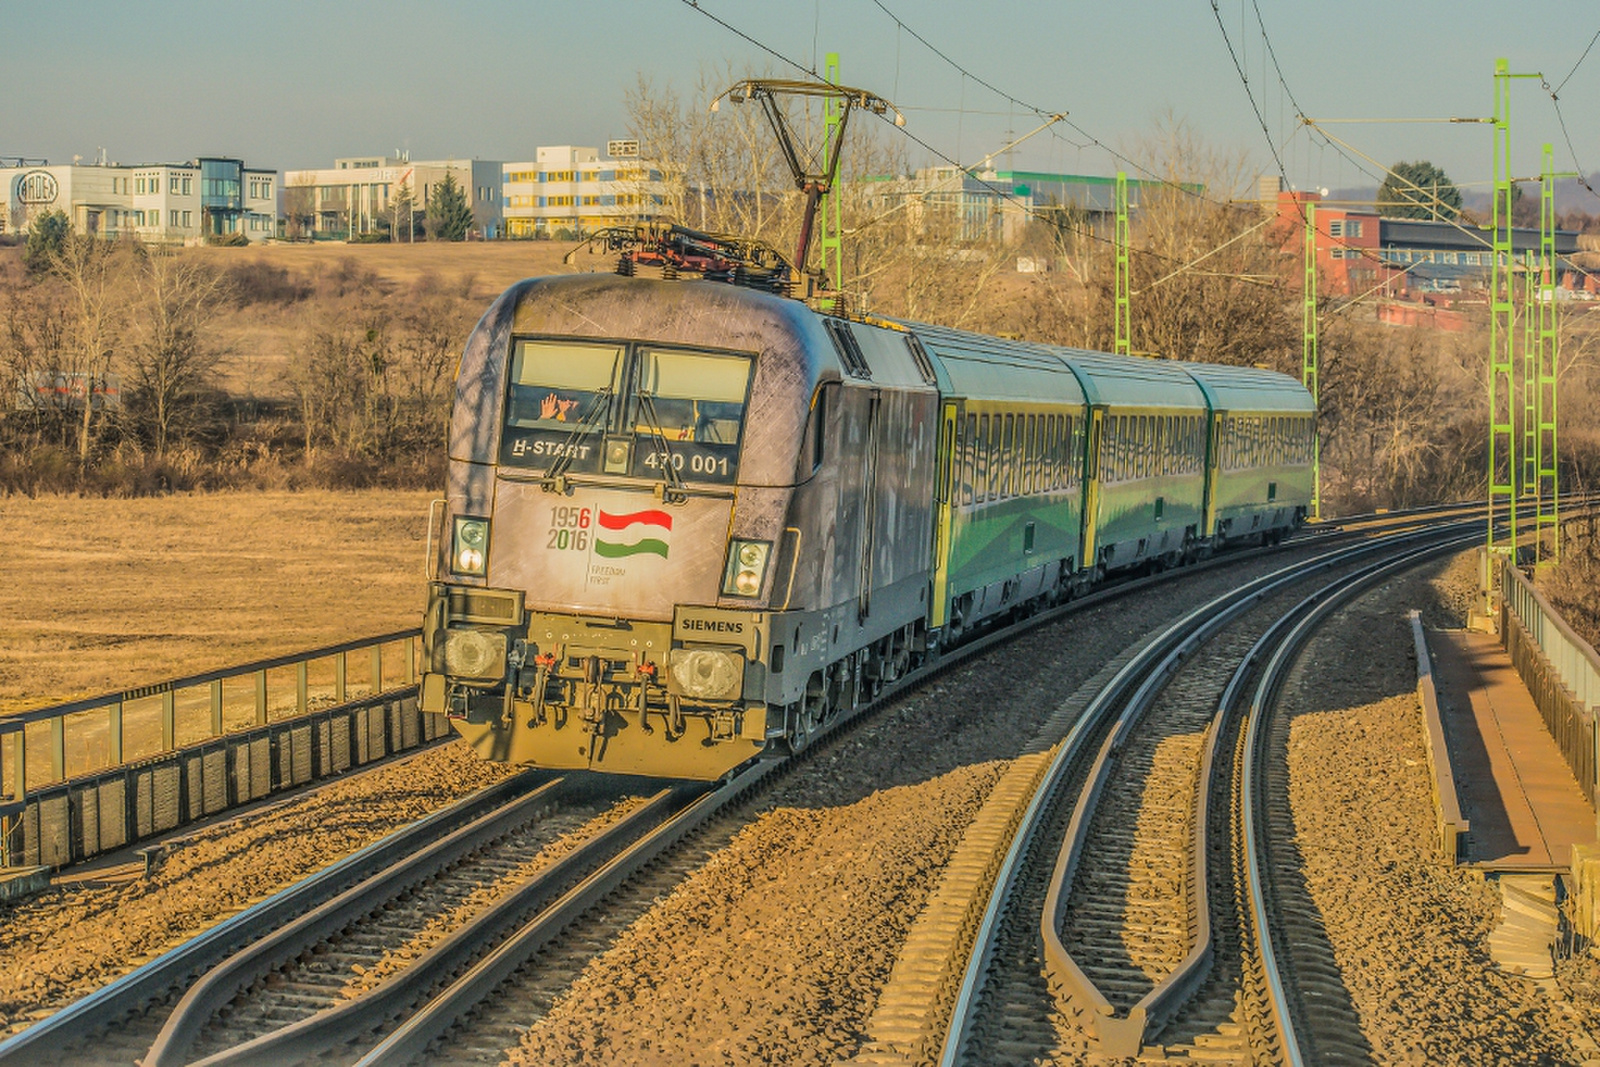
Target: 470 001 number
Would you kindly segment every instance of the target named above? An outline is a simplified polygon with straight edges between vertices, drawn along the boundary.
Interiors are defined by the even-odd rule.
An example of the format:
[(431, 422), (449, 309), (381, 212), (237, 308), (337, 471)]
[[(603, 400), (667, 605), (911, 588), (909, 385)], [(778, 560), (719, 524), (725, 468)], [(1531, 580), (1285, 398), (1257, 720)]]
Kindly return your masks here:
[(547, 549), (585, 551), (589, 548), (592, 511), (589, 507), (558, 506), (551, 509), (551, 519), (547, 545)]
[[(727, 477), (730, 463), (726, 457), (703, 453), (694, 453), (688, 458), (687, 466), (692, 474)], [(686, 468), (685, 456), (680, 453), (671, 453), (655, 451), (645, 454), (643, 461), (648, 469), (664, 469), (669, 466), (678, 472)]]

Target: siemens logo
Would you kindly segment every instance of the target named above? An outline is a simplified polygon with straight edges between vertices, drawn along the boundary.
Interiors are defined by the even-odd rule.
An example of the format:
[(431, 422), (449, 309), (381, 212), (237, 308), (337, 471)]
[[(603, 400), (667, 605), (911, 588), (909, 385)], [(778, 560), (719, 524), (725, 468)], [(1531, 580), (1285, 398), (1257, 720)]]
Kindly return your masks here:
[(718, 620), (687, 618), (679, 621), (680, 629), (715, 633), (744, 634), (744, 623)]

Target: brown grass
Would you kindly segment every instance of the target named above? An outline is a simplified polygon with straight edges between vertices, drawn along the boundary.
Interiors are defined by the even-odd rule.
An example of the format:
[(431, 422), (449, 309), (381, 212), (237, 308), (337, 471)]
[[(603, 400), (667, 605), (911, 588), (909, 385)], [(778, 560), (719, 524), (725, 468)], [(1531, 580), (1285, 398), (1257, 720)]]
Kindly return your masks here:
[(0, 713), (34, 707), (418, 625), (425, 595), (423, 556), (429, 493), (410, 491), (311, 491), (179, 495), (144, 499), (0, 498), (0, 542), (6, 545), (5, 582), (0, 585)]
[[(287, 270), (293, 279), (314, 284), (316, 277), (350, 269), (375, 274), (378, 287), (399, 294), (430, 281), (485, 307), (512, 283), (527, 277), (587, 270), (610, 271), (613, 259), (581, 253), (570, 267), (560, 261), (573, 246), (570, 242), (526, 241), (510, 242), (419, 243), (412, 245), (276, 244), (245, 248), (200, 247), (185, 252), (225, 269), (255, 262)], [(273, 398), (287, 395), (281, 378), (317, 300), (290, 304), (253, 304), (224, 314), (213, 328), (229, 354), (219, 369), (222, 388), (237, 395)]]

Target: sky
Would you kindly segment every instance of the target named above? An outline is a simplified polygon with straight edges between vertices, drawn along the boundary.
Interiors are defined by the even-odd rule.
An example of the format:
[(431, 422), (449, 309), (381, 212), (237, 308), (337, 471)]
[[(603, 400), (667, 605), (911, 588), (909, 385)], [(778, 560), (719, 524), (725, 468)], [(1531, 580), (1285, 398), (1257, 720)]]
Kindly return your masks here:
[[(1490, 117), (1494, 110), (1494, 63), (1505, 56), (1514, 72), (1544, 75), (1511, 83), (1511, 169), (1518, 178), (1538, 175), (1543, 143), (1554, 144), (1556, 170), (1600, 171), (1600, 45), (1583, 55), (1600, 28), (1600, 4), (1570, 0), (1398, 4), (1391, 0), (1060, 0), (677, 0), (284, 0), (130, 3), (101, 0), (0, 1), (0, 154), (70, 162), (76, 156), (139, 164), (222, 154), (278, 170), (331, 166), (334, 158), (406, 150), (414, 160), (454, 157), (528, 161), (539, 145), (596, 145), (629, 135), (625, 92), (641, 80), (692, 99), (698, 84), (747, 76), (798, 77), (838, 51), (843, 82), (891, 99), (905, 115), (909, 164), (978, 163), (1060, 111), (1068, 117), (995, 159), (1001, 168), (1101, 175), (1158, 170), (1163, 131), (1177, 126), (1243, 175), (1282, 173), (1301, 189), (1374, 187), (1392, 162), (1427, 158), (1469, 192), (1485, 190), (1492, 177), (1492, 126), (1368, 121), (1323, 125), (1332, 142), (1303, 127), (1296, 118), (1379, 120)], [(1600, 198), (1585, 192), (1557, 209), (1600, 213)]]

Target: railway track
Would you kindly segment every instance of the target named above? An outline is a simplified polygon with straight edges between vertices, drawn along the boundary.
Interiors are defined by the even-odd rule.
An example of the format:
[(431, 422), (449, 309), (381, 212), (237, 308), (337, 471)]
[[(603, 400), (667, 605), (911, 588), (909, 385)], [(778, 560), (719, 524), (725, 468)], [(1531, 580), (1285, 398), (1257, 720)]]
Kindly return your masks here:
[[(1478, 531), (1411, 533), (1322, 556), (1263, 578), (1200, 608), (1156, 637), (1097, 692), (1061, 746), (1016, 836), (971, 952), (942, 1049), (941, 1062), (1026, 1062), (1046, 1056), (1139, 1056), (1168, 1022), (1179, 1037), (1160, 1048), (1161, 1056), (1244, 1062), (1294, 1058), (1297, 993), (1284, 975), (1328, 982), (1327, 960), (1273, 955), (1274, 946), (1322, 942), (1305, 923), (1316, 914), (1295, 888), (1293, 856), (1278, 843), (1291, 840), (1280, 771), (1263, 769), (1259, 734), (1293, 650), (1327, 609), (1393, 569), (1470, 543)], [(1340, 1047), (1340, 1022), (1320, 1018), (1318, 1051)], [(1340, 576), (1289, 608), (1296, 587), (1330, 571)], [(1259, 672), (1260, 680), (1247, 712), (1242, 699)], [(1296, 970), (1280, 958), (1305, 960)]]
[[(695, 799), (681, 793), (657, 796), (648, 807), (663, 819), (652, 831), (629, 819), (634, 844), (609, 835), (607, 848), (586, 854), (583, 863), (560, 861), (538, 877), (520, 909), (536, 918), (520, 927), (509, 917), (495, 934), (468, 922), (448, 939), (455, 954), (444, 967), (437, 956), (407, 949), (428, 911), (447, 910), (473, 880), (501, 881), (510, 870), (524, 868), (542, 833), (560, 832), (560, 819), (547, 807), (551, 825), (543, 831), (528, 829), (548, 820), (525, 821), (523, 843), (507, 845), (507, 861), (484, 862), (454, 890), (444, 880), (410, 891), (414, 906), (388, 900), (361, 923), (342, 917), (331, 934), (267, 933), (294, 912), (314, 913), (361, 879), (397, 882), (373, 860), (358, 868), (336, 868), (296, 886), (296, 899), (242, 914), (209, 935), (160, 960), (0, 1046), (0, 1062), (45, 1062), (93, 1044), (104, 1062), (282, 1062), (294, 1048), (296, 1057), (380, 1041), (366, 1063), (418, 1054), (473, 1059), (472, 1042), (437, 1043), (468, 1009), (485, 1023), (500, 1016), (502, 1024), (472, 1028), (480, 1037), (499, 1030), (511, 1042), (527, 1018), (519, 999), (549, 1000), (562, 985), (556, 973), (574, 973), (594, 952), (595, 938), (581, 933), (564, 946), (557, 943), (564, 929), (633, 879), (626, 896), (646, 903), (688, 873), (694, 862), (661, 857), (682, 837), (726, 838), (740, 823), (723, 811), (735, 802), (715, 796), (743, 796), (776, 765), (761, 762), (716, 793)], [(987, 636), (885, 691), (858, 715), (1007, 639), (1015, 630)], [(535, 952), (541, 952), (540, 977), (514, 979), (521, 992), (489, 996)], [(436, 822), (432, 830), (387, 847), (387, 854), (422, 852), (448, 828)], [(192, 985), (170, 1017), (147, 1009), (204, 972), (207, 979)], [(1081, 605), (1123, 596), (1162, 579), (1145, 578), (1102, 591)], [(225, 948), (249, 942), (260, 946), (219, 967)], [(1320, 543), (1368, 537), (1367, 533), (1323, 534)], [(351, 997), (356, 966), (373, 976), (356, 983), (362, 995)], [(1072, 610), (1071, 606), (1036, 616), (1036, 626)], [(631, 906), (624, 900), (607, 906), (623, 921)], [(385, 1037), (385, 1024), (410, 1012), (424, 1005)], [(489, 801), (483, 799), (469, 814), (483, 822)], [(531, 788), (535, 781), (525, 776), (506, 795)], [(397, 969), (396, 957), (409, 957), (414, 966)], [(465, 807), (450, 826), (468, 821)], [(122, 1034), (107, 1044), (96, 1035)], [(456, 977), (441, 992), (441, 976)]]

